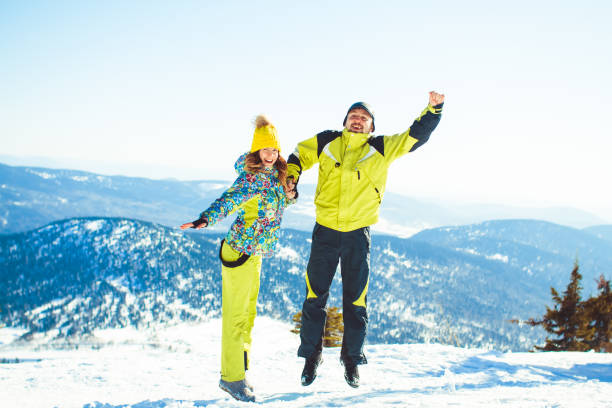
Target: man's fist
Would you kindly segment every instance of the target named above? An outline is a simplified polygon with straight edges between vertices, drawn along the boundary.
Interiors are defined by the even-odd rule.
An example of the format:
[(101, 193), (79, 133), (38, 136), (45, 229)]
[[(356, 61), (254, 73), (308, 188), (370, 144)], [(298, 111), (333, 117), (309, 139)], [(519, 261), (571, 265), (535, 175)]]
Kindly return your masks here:
[(444, 102), (444, 94), (440, 94), (435, 92), (436, 91), (431, 91), (429, 94), (429, 103), (431, 106), (435, 106), (440, 104)]
[(286, 180), (287, 188), (286, 194), (289, 199), (292, 199), (297, 198), (297, 191), (295, 182), (293, 176), (289, 176)]

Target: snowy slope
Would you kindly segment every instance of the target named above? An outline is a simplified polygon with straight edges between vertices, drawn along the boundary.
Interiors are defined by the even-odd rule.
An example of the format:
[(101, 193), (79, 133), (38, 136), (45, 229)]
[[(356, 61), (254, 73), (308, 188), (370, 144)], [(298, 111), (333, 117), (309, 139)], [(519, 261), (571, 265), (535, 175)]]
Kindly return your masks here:
[[(296, 357), (298, 337), (289, 332), (290, 325), (259, 316), (255, 323), (252, 368), (247, 374), (258, 396), (257, 405), (269, 407), (376, 407), (383, 406), (406, 407), (608, 407), (612, 406), (612, 354), (582, 353), (508, 353), (425, 344), (365, 346), (369, 364), (361, 367), (362, 387), (353, 390), (344, 381), (337, 349), (326, 349), (318, 377), (310, 387), (301, 387), (299, 380), (303, 360)], [(218, 388), (220, 336), (220, 319), (200, 324), (183, 324), (152, 332), (125, 329), (96, 331), (97, 343), (82, 344), (76, 349), (67, 350), (49, 349), (30, 343), (18, 345), (10, 341), (20, 333), (12, 329), (0, 329), (0, 393), (3, 408), (87, 407), (92, 408), (238, 407), (251, 405), (234, 401)]]
[(584, 230), (584, 231), (596, 236), (599, 238), (604, 239), (612, 243), (612, 225), (600, 225), (598, 226), (594, 226), (582, 229)]
[(417, 241), (426, 242), (463, 253), (483, 256), (488, 259), (497, 259), (524, 271), (530, 275), (544, 280), (550, 285), (559, 288), (566, 285), (568, 281), (568, 273), (564, 271), (577, 260), (584, 278), (583, 283), (585, 297), (596, 292), (595, 278), (602, 274), (608, 277), (612, 263), (612, 242), (606, 239), (603, 233), (597, 234), (596, 231), (606, 231), (603, 227), (580, 230), (548, 222), (535, 220), (518, 220), (495, 220), (476, 224), (452, 227), (443, 227), (422, 231), (411, 238)]

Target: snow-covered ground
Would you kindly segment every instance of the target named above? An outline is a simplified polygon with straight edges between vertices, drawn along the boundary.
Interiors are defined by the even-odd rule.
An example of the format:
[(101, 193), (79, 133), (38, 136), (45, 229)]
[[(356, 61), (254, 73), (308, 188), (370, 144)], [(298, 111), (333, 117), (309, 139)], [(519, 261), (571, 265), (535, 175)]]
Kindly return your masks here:
[[(343, 379), (343, 370), (338, 360), (339, 349), (326, 349), (318, 377), (310, 387), (302, 387), (299, 381), (303, 360), (296, 357), (298, 337), (290, 332), (290, 325), (259, 316), (255, 324), (252, 368), (248, 373), (249, 381), (254, 385), (259, 405), (274, 407), (371, 407), (386, 406), (409, 407), (612, 407), (612, 354), (576, 353), (503, 353), (430, 344), (402, 345), (374, 345), (365, 347), (369, 364), (360, 367), (362, 385), (357, 389), (350, 388)], [(220, 320), (197, 325), (184, 324), (159, 330), (156, 334), (126, 330), (100, 331), (96, 336), (107, 345), (97, 348), (82, 343), (78, 349), (65, 350), (53, 349), (39, 345), (18, 346), (10, 343), (19, 331), (0, 328), (0, 408), (88, 407), (93, 408), (237, 407), (249, 405), (234, 400), (218, 388), (219, 370)]]

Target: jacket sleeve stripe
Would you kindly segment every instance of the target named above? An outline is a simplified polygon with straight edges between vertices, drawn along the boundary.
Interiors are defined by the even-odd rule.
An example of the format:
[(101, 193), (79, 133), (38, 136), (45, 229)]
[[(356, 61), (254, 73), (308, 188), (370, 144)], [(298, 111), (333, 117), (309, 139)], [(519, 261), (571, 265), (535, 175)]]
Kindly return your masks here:
[(384, 145), (385, 159), (390, 162), (407, 153), (412, 152), (427, 142), (431, 134), (440, 121), (443, 103), (434, 107), (428, 105), (414, 122), (408, 130), (402, 133), (391, 136), (384, 136)]
[(371, 145), (370, 144), (370, 149), (367, 154), (356, 163), (357, 164), (358, 164), (364, 161), (373, 155), (378, 151), (376, 148)]
[(328, 131), (330, 130), (319, 133), (317, 136), (317, 157), (319, 157), (327, 145), (336, 138), (340, 137), (342, 133), (337, 131)]
[[(324, 153), (328, 156), (333, 160), (338, 163), (341, 161), (334, 157), (333, 153), (331, 152), (329, 143), (327, 144), (326, 144), (322, 152), (323, 153)], [(320, 153), (319, 156), (320, 158)]]
[(302, 171), (302, 167), (299, 156), (299, 152), (297, 148), (296, 148), (294, 152), (288, 157), (287, 164), (297, 166), (297, 171), (298, 175), (301, 175)]
[(384, 136), (378, 136), (376, 137), (372, 137), (368, 140), (368, 144), (373, 147), (383, 156), (385, 155), (384, 146)]
[(429, 137), (440, 121), (443, 104), (439, 104), (434, 107), (428, 106), (418, 118), (413, 123), (410, 129), (410, 136), (417, 140), (410, 150), (410, 152), (414, 151), (428, 141)]

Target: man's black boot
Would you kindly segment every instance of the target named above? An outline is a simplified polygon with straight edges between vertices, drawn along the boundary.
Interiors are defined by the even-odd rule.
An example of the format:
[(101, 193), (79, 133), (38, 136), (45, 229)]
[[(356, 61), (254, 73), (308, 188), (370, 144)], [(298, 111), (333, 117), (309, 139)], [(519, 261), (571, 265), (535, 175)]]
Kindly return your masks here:
[(308, 386), (313, 382), (316, 377), (317, 371), (318, 366), (323, 362), (322, 358), (321, 353), (315, 353), (314, 355), (306, 359), (303, 371), (302, 370), (301, 382), (303, 386)]
[(360, 382), (358, 367), (357, 365), (350, 362), (345, 361), (344, 363), (345, 371), (344, 376), (346, 381), (351, 387), (355, 388), (359, 387), (359, 380)]

